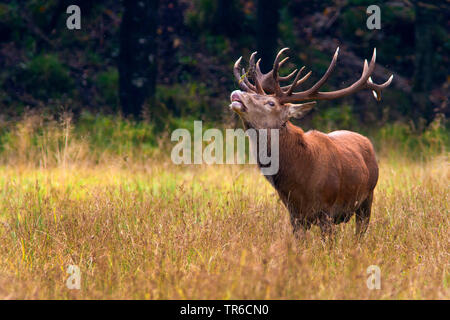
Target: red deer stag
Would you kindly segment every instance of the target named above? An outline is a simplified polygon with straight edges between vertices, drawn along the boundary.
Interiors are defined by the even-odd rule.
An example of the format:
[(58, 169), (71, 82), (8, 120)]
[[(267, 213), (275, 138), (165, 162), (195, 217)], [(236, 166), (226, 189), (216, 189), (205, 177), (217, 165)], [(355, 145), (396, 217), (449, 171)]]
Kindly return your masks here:
[[(304, 67), (296, 74), (297, 70), (285, 77), (279, 76), (279, 69), (288, 58), (280, 60), (281, 54), (289, 48), (284, 48), (277, 55), (271, 71), (263, 75), (259, 66), (260, 60), (255, 64), (256, 52), (251, 55), (248, 74), (245, 69), (239, 70), (242, 57), (237, 60), (234, 66), (234, 74), (239, 83), (240, 90), (232, 91), (230, 108), (240, 116), (246, 129), (278, 129), (279, 141), (279, 169), (277, 173), (266, 177), (276, 190), (289, 212), (294, 233), (301, 229), (308, 230), (312, 224), (319, 225), (324, 234), (331, 232), (336, 224), (349, 221), (356, 211), (356, 235), (364, 235), (369, 223), (373, 194), (378, 178), (378, 167), (374, 149), (369, 139), (355, 132), (341, 130), (326, 134), (315, 130), (305, 132), (290, 122), (289, 118), (301, 118), (315, 105), (315, 101), (299, 104), (293, 103), (308, 100), (329, 100), (343, 97), (363, 89), (371, 89), (375, 98), (380, 101), (382, 89), (390, 85), (393, 75), (384, 84), (375, 84), (370, 77), (375, 67), (376, 49), (369, 64), (365, 59), (362, 75), (356, 82), (346, 88), (329, 92), (319, 91), (331, 74), (336, 64), (339, 48), (336, 51), (329, 67), (321, 79), (306, 91), (295, 91), (310, 77), (311, 71), (300, 79)], [(287, 81), (295, 78), (290, 85), (280, 87), (280, 81)]]

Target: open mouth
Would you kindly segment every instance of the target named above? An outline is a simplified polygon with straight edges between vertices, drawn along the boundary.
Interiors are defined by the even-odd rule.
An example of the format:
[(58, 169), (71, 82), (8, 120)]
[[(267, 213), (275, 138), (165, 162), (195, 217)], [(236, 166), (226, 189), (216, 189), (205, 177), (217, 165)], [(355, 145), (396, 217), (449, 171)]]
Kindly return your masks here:
[(238, 112), (245, 112), (246, 110), (246, 108), (240, 97), (240, 95), (238, 92), (238, 90), (234, 91), (233, 91), (230, 97), (231, 102), (230, 107), (233, 111)]

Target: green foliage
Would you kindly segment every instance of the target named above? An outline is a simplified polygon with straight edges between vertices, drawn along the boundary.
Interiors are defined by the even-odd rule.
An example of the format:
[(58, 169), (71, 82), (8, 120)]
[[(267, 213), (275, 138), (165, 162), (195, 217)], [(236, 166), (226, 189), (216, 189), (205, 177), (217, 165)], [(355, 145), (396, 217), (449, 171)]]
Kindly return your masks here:
[(287, 7), (283, 7), (280, 11), (280, 21), (284, 22), (280, 24), (279, 29), (280, 37), (285, 41), (286, 45), (290, 46), (294, 46), (295, 45), (297, 40), (294, 32), (295, 28), (294, 22), (290, 13)]
[(96, 78), (96, 85), (99, 90), (99, 94), (98, 98), (102, 104), (106, 104), (114, 110), (117, 111), (119, 106), (118, 88), (119, 86), (119, 75), (117, 69), (112, 67), (107, 70), (98, 74)]
[(208, 97), (209, 93), (207, 86), (203, 83), (193, 82), (189, 82), (184, 84), (175, 84), (171, 86), (158, 86), (156, 92), (156, 100), (163, 110), (170, 111), (177, 117), (188, 117), (194, 115), (203, 115), (209, 112), (210, 106)]
[(224, 36), (218, 35), (206, 35), (205, 38), (205, 43), (207, 50), (211, 53), (215, 55), (218, 55), (223, 54), (230, 49), (230, 43), (229, 39), (225, 38)]
[[(83, 9), (82, 30), (75, 31), (65, 28), (65, 15), (57, 12), (58, 1), (31, 0), (27, 2), (12, 0), (0, 4), (0, 33), (4, 38), (0, 59), (3, 68), (0, 73), (0, 107), (9, 115), (20, 115), (29, 106), (45, 106), (54, 112), (61, 104), (78, 112), (85, 109), (117, 114), (119, 108), (117, 60), (119, 56), (120, 22), (124, 4), (111, 0), (98, 2)], [(164, 37), (168, 34), (177, 39), (176, 46), (160, 46), (158, 59), (159, 63), (158, 86), (154, 105), (148, 106), (150, 117), (159, 133), (175, 118), (218, 120), (223, 116), (229, 92), (237, 87), (231, 72), (235, 58), (243, 55), (243, 66), (247, 67), (249, 54), (256, 49), (257, 7), (258, 1), (233, 0), (232, 26), (238, 26), (238, 32), (218, 32), (214, 28), (217, 23), (218, 0), (186, 0), (173, 6), (169, 1), (160, 3), (161, 18), (158, 27), (159, 43), (172, 43)], [(290, 47), (290, 59), (280, 72), (284, 76), (297, 67), (305, 66), (314, 73), (306, 85), (318, 79), (329, 66), (331, 54), (328, 50), (331, 41), (339, 43), (346, 52), (353, 53), (359, 58), (369, 57), (373, 46), (378, 48), (377, 63), (411, 83), (414, 72), (415, 39), (413, 30), (416, 22), (414, 2), (386, 2), (374, 3), (369, 0), (321, 1), (283, 0), (280, 4), (278, 48)], [(395, 84), (396, 77), (392, 86), (383, 92), (382, 111), (373, 111), (374, 101), (358, 103), (355, 96), (346, 97), (346, 110), (336, 107), (343, 101), (329, 102), (329, 109), (314, 114), (313, 125), (325, 130), (371, 127), (374, 119), (379, 123), (398, 121), (409, 123), (414, 106), (411, 93)], [(436, 110), (445, 110), (439, 103), (445, 101), (450, 37), (445, 26), (444, 5), (429, 3), (436, 8), (436, 20), (429, 26), (433, 28), (433, 90), (430, 94)], [(345, 59), (338, 58), (338, 67), (322, 90), (339, 89), (361, 71), (345, 66)], [(373, 4), (380, 5), (382, 30), (366, 30), (367, 7)], [(184, 17), (184, 28), (171, 28), (172, 16)], [(329, 29), (323, 29), (323, 23), (337, 17)], [(351, 107), (358, 116), (352, 116)], [(173, 50), (173, 56), (166, 53)], [(383, 112), (383, 119), (377, 119)]]
[(71, 159), (66, 159), (72, 162), (76, 162), (85, 157), (94, 162), (98, 162), (112, 156), (127, 157), (148, 157), (157, 146), (158, 141), (152, 124), (143, 121), (137, 122), (126, 119), (119, 116), (103, 115), (94, 115), (88, 112), (83, 112), (74, 124), (71, 114), (63, 114), (58, 121), (35, 114), (25, 114), (21, 121), (3, 123), (0, 127), (0, 152), (2, 160), (11, 161), (28, 162), (45, 166), (53, 164), (60, 164), (66, 160), (64, 154), (71, 153)]
[(199, 31), (206, 26), (211, 24), (213, 16), (212, 13), (215, 7), (213, 1), (205, 0), (195, 0), (191, 2), (193, 3), (192, 10), (187, 10), (185, 17), (185, 22), (191, 29)]
[(68, 68), (59, 60), (57, 55), (53, 54), (45, 54), (37, 56), (24, 65), (22, 69), (18, 71), (17, 80), (19, 84), (24, 86), (25, 90), (36, 98), (42, 99), (55, 98), (59, 98), (64, 94), (70, 94), (72, 89), (74, 88), (74, 81), (70, 76)]
[(320, 112), (317, 112), (314, 116), (312, 121), (313, 127), (327, 132), (339, 129), (344, 129), (348, 130), (356, 127), (357, 123), (355, 118), (352, 113), (352, 108), (348, 105), (342, 105), (344, 106), (332, 107)]
[[(144, 160), (159, 154), (169, 153), (173, 144), (170, 140), (170, 133), (179, 128), (187, 129), (193, 138), (194, 128), (194, 120), (200, 120), (193, 115), (179, 117), (167, 116), (161, 124), (162, 128), (158, 128), (155, 121), (151, 123), (144, 121), (137, 122), (118, 116), (105, 115), (83, 112), (75, 123), (70, 116), (62, 116), (59, 122), (36, 114), (26, 115), (20, 121), (0, 123), (0, 162), (15, 163), (32, 163), (45, 167), (67, 163), (75, 163), (85, 160), (92, 163), (99, 163), (118, 156), (124, 159), (130, 158)], [(323, 122), (316, 123), (316, 128), (326, 131), (332, 131), (336, 123), (342, 123), (337, 129), (347, 129), (351, 127), (369, 137), (374, 144), (378, 155), (393, 158), (402, 158), (406, 157), (413, 160), (428, 160), (440, 155), (445, 155), (450, 146), (449, 130), (445, 125), (443, 117), (438, 117), (424, 133), (417, 133), (412, 126), (402, 123), (386, 124), (380, 129), (365, 130), (357, 127), (352, 119), (349, 107), (344, 107), (339, 110), (344, 110), (342, 115), (336, 110), (331, 110), (323, 114), (321, 118)], [(224, 129), (223, 122), (203, 121), (202, 126), (203, 131), (212, 128)], [(224, 138), (226, 132), (222, 130)]]
[(118, 116), (104, 115), (94, 115), (88, 112), (84, 112), (81, 116), (75, 129), (74, 134), (78, 137), (88, 139), (91, 152), (100, 154), (107, 152), (123, 156), (129, 156), (135, 153), (142, 153), (147, 154), (158, 144), (154, 132), (153, 125), (143, 121), (139, 122), (132, 121)]
[(386, 124), (378, 130), (372, 135), (377, 149), (385, 151), (389, 153), (405, 154), (414, 159), (426, 159), (441, 154), (445, 154), (450, 146), (449, 131), (446, 127), (444, 116), (441, 115), (436, 118), (426, 130), (421, 133), (416, 133), (412, 125), (399, 122), (390, 124)]

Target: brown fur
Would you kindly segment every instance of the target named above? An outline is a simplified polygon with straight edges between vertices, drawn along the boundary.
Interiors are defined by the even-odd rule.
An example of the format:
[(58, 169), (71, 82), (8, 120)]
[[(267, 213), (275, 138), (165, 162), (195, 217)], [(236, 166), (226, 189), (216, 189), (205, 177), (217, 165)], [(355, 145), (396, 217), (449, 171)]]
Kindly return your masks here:
[(365, 137), (357, 133), (349, 131), (337, 131), (326, 134), (315, 130), (304, 133), (302, 129), (287, 121), (291, 117), (301, 118), (312, 108), (312, 104), (282, 104), (276, 97), (238, 91), (234, 91), (231, 96), (231, 107), (242, 119), (246, 128), (274, 130), (279, 130), (279, 169), (277, 174), (266, 177), (276, 190), (289, 212), (294, 231), (297, 232), (302, 226), (305, 231), (313, 224), (318, 224), (326, 234), (333, 229), (333, 225), (343, 222), (348, 222), (355, 212), (357, 233), (361, 234), (365, 232), (369, 222), (374, 189), (378, 179), (378, 167), (374, 150), (370, 141)]
[(357, 232), (362, 233), (366, 230), (370, 215), (371, 198), (378, 179), (378, 167), (371, 142), (365, 137), (357, 133), (348, 131), (337, 131), (327, 134), (315, 130), (304, 133), (302, 129), (288, 122), (280, 130), (280, 166), (279, 171), (276, 175), (267, 177), (274, 186), (291, 215), (291, 220), (295, 233), (300, 226), (307, 229), (313, 224), (317, 224), (325, 231), (329, 229), (331, 225), (348, 221), (355, 211), (360, 215), (357, 219)]
[[(356, 211), (356, 233), (361, 234), (366, 231), (370, 217), (373, 194), (378, 178), (378, 168), (373, 146), (365, 136), (349, 131), (337, 131), (327, 134), (316, 131), (304, 133), (303, 130), (289, 122), (289, 118), (302, 118), (316, 102), (310, 100), (330, 100), (346, 96), (364, 89), (370, 89), (377, 100), (381, 100), (381, 91), (389, 86), (393, 79), (392, 74), (384, 84), (375, 84), (370, 77), (375, 68), (376, 48), (369, 63), (365, 60), (361, 77), (350, 86), (334, 91), (323, 92), (319, 90), (326, 82), (336, 65), (339, 49), (337, 48), (328, 69), (319, 81), (305, 91), (297, 91), (300, 85), (310, 77), (311, 72), (300, 78), (303, 68), (281, 78), (278, 71), (287, 58), (281, 60), (281, 56), (289, 48), (283, 48), (278, 52), (271, 71), (263, 75), (256, 60), (256, 51), (250, 57), (248, 74), (243, 68), (241, 73), (240, 64), (242, 57), (235, 62), (233, 72), (241, 90), (234, 90), (230, 97), (232, 110), (238, 114), (248, 128), (273, 130), (279, 128), (279, 170), (277, 174), (266, 177), (276, 189), (290, 213), (295, 233), (301, 225), (306, 230), (313, 224), (317, 224), (326, 232), (332, 230), (333, 224), (347, 222)], [(280, 86), (280, 81), (290, 80), (295, 77), (289, 86)], [(252, 84), (248, 75), (252, 75)], [(292, 103), (305, 102), (300, 104)]]

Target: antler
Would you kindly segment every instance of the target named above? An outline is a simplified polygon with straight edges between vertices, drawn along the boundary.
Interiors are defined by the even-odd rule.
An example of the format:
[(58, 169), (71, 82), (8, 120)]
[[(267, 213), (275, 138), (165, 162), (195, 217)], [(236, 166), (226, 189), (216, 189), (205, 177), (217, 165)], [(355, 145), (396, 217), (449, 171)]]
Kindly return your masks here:
[[(267, 93), (274, 93), (274, 88), (279, 81), (290, 81), (297, 71), (297, 69), (286, 76), (278, 76), (278, 70), (289, 58), (287, 57), (280, 62), (279, 60), (283, 52), (289, 48), (283, 48), (278, 54), (274, 64), (277, 64), (277, 71), (274, 73), (274, 69), (265, 74), (262, 73), (260, 67), (260, 58), (255, 64), (255, 59), (257, 52), (253, 52), (249, 61), (249, 70), (247, 73), (243, 67), (242, 70), (242, 74), (239, 70), (240, 63), (242, 59), (242, 55), (235, 63), (234, 68), (234, 74), (240, 88), (245, 91), (263, 94)], [(304, 78), (299, 81), (299, 84), (305, 81), (311, 73), (310, 71)], [(255, 81), (255, 85), (249, 82), (248, 75)], [(289, 86), (285, 86), (281, 88), (286, 91)], [(302, 72), (305, 67), (301, 67), (300, 73)], [(276, 79), (275, 81), (274, 74), (276, 75)]]
[[(279, 99), (281, 103), (302, 101), (307, 100), (330, 100), (346, 96), (366, 88), (371, 89), (375, 98), (381, 101), (381, 91), (392, 83), (393, 75), (383, 84), (376, 84), (372, 81), (371, 76), (375, 67), (376, 53), (376, 49), (374, 49), (370, 64), (365, 60), (362, 74), (360, 78), (349, 87), (334, 91), (328, 92), (319, 92), (320, 89), (328, 79), (336, 65), (339, 48), (338, 47), (327, 70), (320, 80), (307, 90), (299, 92), (293, 92), (310, 77), (311, 71), (304, 76), (303, 78), (299, 79), (301, 74), (305, 67), (302, 67), (297, 73), (297, 69), (287, 76), (281, 77), (278, 73), (281, 66), (286, 62), (288, 58), (281, 60), (281, 55), (289, 48), (284, 48), (280, 50), (275, 59), (272, 70), (265, 74), (262, 73), (259, 66), (261, 59), (255, 64), (256, 51), (251, 55), (249, 72), (242, 69), (243, 74), (239, 74), (239, 65), (242, 57), (236, 61), (234, 71), (235, 75), (239, 82), (240, 88), (245, 91), (251, 91), (260, 94), (273, 94)], [(289, 80), (296, 74), (295, 79), (290, 85), (281, 87), (279, 82)], [(247, 76), (248, 73), (252, 75), (255, 85), (251, 84)]]

